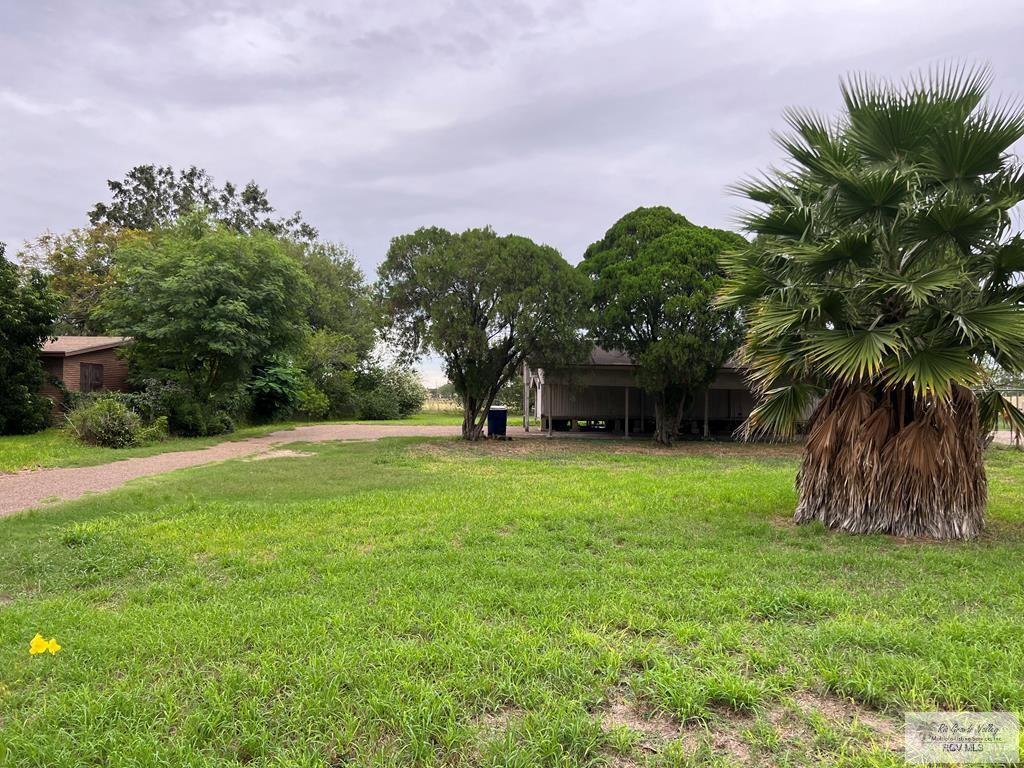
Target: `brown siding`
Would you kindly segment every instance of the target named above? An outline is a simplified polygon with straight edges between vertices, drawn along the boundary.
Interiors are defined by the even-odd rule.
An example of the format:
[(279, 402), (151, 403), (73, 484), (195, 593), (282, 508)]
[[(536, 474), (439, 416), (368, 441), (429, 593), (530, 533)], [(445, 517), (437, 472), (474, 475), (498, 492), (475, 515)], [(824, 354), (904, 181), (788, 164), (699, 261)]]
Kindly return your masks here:
[(127, 362), (118, 357), (118, 348), (102, 350), (64, 357), (64, 372), (63, 379), (66, 387), (72, 391), (81, 391), (80, 368), (80, 363), (102, 364), (104, 368), (103, 373), (103, 388), (110, 390), (125, 390), (128, 371)]

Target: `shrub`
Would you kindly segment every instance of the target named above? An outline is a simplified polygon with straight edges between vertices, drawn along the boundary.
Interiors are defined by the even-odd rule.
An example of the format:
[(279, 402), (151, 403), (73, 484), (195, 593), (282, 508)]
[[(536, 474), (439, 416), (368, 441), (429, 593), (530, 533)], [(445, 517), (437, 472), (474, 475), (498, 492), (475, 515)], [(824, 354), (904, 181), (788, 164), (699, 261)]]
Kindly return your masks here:
[(363, 393), (359, 403), (359, 414), (361, 418), (371, 420), (387, 420), (400, 418), (400, 412), (396, 400), (387, 392), (379, 388)]
[(415, 372), (407, 367), (395, 364), (387, 367), (374, 363), (365, 367), (359, 374), (357, 381), (357, 401), (360, 418), (375, 420), (405, 418), (421, 410), (426, 399), (426, 391)]
[(331, 409), (331, 401), (327, 394), (322, 391), (307, 379), (298, 394), (298, 410), (309, 419), (318, 420), (326, 418)]
[(139, 416), (117, 398), (100, 398), (73, 411), (67, 418), (79, 440), (90, 444), (113, 448), (129, 447), (139, 443), (142, 432), (141, 421)]
[(288, 417), (300, 407), (302, 391), (308, 379), (301, 369), (288, 365), (272, 365), (257, 370), (255, 374), (246, 387), (252, 399), (252, 414), (255, 419), (263, 421), (272, 421)]
[(223, 409), (213, 404), (202, 404), (189, 394), (183, 391), (173, 397), (169, 404), (168, 423), (170, 431), (174, 434), (189, 437), (210, 436), (231, 433), (235, 427), (232, 417)]
[(154, 420), (148, 425), (141, 427), (138, 433), (138, 443), (144, 444), (163, 441), (168, 437), (169, 433), (168, 418), (164, 415)]
[(185, 397), (185, 393), (181, 385), (175, 382), (152, 378), (142, 380), (140, 387), (132, 392), (123, 394), (126, 404), (140, 416), (145, 424), (151, 424), (162, 417), (166, 419), (170, 416), (172, 402), (177, 398)]
[(419, 412), (422, 408), (426, 399), (426, 390), (423, 386), (417, 374), (409, 368), (395, 365), (389, 368), (385, 380), (385, 387), (395, 399), (400, 417), (404, 418)]

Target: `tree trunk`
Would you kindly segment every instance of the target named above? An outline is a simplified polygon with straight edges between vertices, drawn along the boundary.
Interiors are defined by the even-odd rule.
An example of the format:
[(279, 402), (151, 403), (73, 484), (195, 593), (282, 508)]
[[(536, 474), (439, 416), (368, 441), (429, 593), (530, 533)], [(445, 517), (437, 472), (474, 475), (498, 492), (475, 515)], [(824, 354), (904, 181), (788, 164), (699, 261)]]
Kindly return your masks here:
[(655, 394), (655, 427), (654, 440), (658, 443), (665, 446), (670, 446), (674, 437), (675, 429), (673, 422), (673, 416), (666, 392), (662, 391)]
[(956, 385), (948, 403), (930, 398), (916, 398), (911, 391), (900, 388), (849, 388), (836, 386), (821, 400), (812, 418), (797, 481), (799, 500), (795, 515), (797, 524), (818, 520), (829, 528), (854, 533), (883, 533), (897, 536), (942, 539), (970, 539), (983, 529), (987, 493), (976, 398), (971, 390)]
[(462, 426), (462, 439), (473, 441), (480, 439), (482, 432), (482, 424), (477, 423), (479, 415), (480, 407), (479, 401), (467, 397), (464, 401), (464, 416)]

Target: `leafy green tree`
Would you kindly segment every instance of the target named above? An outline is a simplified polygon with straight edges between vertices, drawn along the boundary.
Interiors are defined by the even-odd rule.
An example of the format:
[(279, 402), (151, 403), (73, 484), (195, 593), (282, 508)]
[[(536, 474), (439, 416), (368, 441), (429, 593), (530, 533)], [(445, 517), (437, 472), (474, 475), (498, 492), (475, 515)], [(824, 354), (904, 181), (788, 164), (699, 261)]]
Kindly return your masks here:
[(169, 166), (140, 165), (131, 169), (122, 180), (107, 180), (112, 199), (109, 203), (99, 202), (88, 212), (92, 225), (107, 225), (118, 230), (150, 230), (170, 226), (200, 209), (215, 221), (238, 232), (249, 233), (260, 231), (298, 241), (314, 241), (318, 235), (316, 229), (304, 222), (299, 211), (287, 218), (276, 217), (265, 190), (252, 181), (241, 188), (230, 182), (218, 187), (206, 171), (195, 166), (179, 171)]
[(358, 408), (356, 393), (356, 383), (357, 371), (367, 358), (366, 351), (348, 334), (319, 329), (314, 331), (308, 336), (298, 357), (298, 361), (305, 371), (313, 386), (326, 397), (328, 403), (325, 415), (336, 418), (356, 415)]
[(364, 275), (351, 254), (341, 245), (330, 242), (301, 246), (299, 258), (312, 286), (307, 316), (311, 328), (347, 336), (352, 350), (360, 359), (369, 354), (375, 342), (375, 318), (369, 290), (364, 281)]
[(233, 393), (259, 363), (297, 351), (308, 329), (305, 314), (310, 284), (297, 260), (287, 253), (280, 240), (266, 233), (243, 234), (193, 215), (172, 228), (156, 230), (150, 236), (129, 241), (114, 251), (114, 283), (103, 298), (99, 316), (116, 331), (135, 339), (128, 351), (138, 376), (178, 380), (185, 384), (202, 407), (215, 407)]
[(828, 527), (846, 531), (966, 539), (981, 531), (987, 494), (980, 434), (1002, 413), (1021, 423), (1021, 414), (993, 391), (977, 397), (971, 389), (984, 380), (986, 359), (1015, 374), (1024, 369), (1024, 240), (1009, 212), (1024, 199), (1024, 167), (1009, 150), (1024, 134), (1024, 110), (984, 101), (991, 80), (987, 71), (952, 67), (898, 85), (855, 76), (842, 83), (845, 112), (834, 120), (800, 109), (786, 114), (793, 132), (781, 138), (790, 166), (739, 186), (744, 195), (765, 207), (746, 216), (746, 226), (758, 239), (726, 260), (729, 279), (721, 297), (724, 307), (747, 307), (749, 327), (742, 352), (762, 399), (748, 421), (751, 434), (792, 435), (797, 424), (811, 414), (799, 481), (798, 523), (819, 519)]
[(580, 332), (588, 284), (554, 249), (515, 235), (500, 237), (491, 229), (471, 229), (458, 235), (439, 228), (426, 228), (393, 239), (386, 259), (379, 268), (379, 288), (386, 332), (409, 359), (433, 352), (442, 358), (447, 376), (463, 402), (463, 438), (473, 440), (480, 438), (487, 411), (505, 382), (517, 375), (524, 359), (554, 359), (577, 352), (581, 347)]
[(107, 225), (75, 230), (63, 235), (47, 233), (26, 244), (18, 255), (20, 261), (36, 268), (48, 275), (50, 287), (61, 296), (61, 305), (55, 330), (58, 335), (106, 335), (110, 330), (92, 314), (112, 280), (111, 267), (114, 251), (119, 242), (140, 236), (132, 232), (118, 232)]
[(670, 445), (676, 434), (683, 414), (696, 393), (706, 388), (738, 345), (742, 328), (736, 310), (714, 307), (714, 298), (724, 279), (717, 259), (724, 249), (742, 247), (746, 241), (734, 233), (694, 226), (684, 217), (665, 207), (640, 208), (619, 219), (601, 240), (589, 246), (578, 268), (593, 281), (592, 322), (596, 342), (604, 347), (625, 351), (637, 363), (639, 383), (654, 397), (656, 418), (656, 441)]
[(58, 305), (57, 298), (48, 287), (45, 278), (36, 270), (21, 271), (4, 257), (5, 246), (0, 242), (0, 434), (22, 434), (38, 431), (46, 426), (50, 409), (50, 402), (38, 393), (45, 379), (39, 355), (40, 347), (52, 333)]

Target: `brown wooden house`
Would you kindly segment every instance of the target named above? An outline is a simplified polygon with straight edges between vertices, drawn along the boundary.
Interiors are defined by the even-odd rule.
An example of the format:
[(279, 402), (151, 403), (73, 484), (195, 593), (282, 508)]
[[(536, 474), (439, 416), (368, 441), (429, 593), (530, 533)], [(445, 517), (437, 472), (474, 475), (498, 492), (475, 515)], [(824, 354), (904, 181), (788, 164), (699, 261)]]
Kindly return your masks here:
[(73, 392), (89, 392), (101, 390), (125, 390), (128, 373), (128, 363), (118, 355), (118, 351), (131, 340), (125, 337), (85, 336), (60, 336), (45, 343), (40, 352), (41, 359), (49, 380), (42, 389), (42, 394), (54, 401), (54, 415), (59, 414), (63, 399), (63, 391), (52, 380), (60, 381), (64, 389)]

